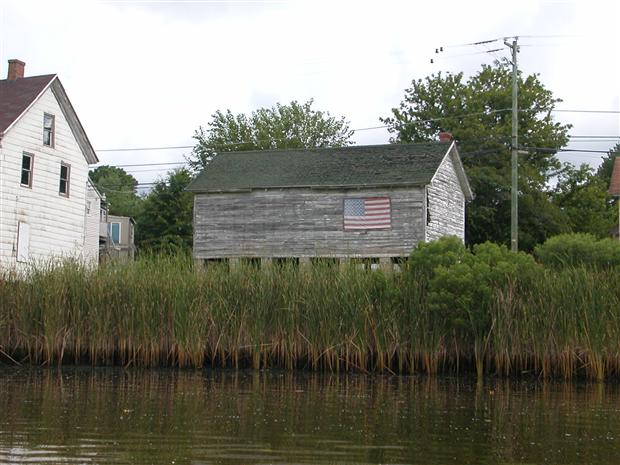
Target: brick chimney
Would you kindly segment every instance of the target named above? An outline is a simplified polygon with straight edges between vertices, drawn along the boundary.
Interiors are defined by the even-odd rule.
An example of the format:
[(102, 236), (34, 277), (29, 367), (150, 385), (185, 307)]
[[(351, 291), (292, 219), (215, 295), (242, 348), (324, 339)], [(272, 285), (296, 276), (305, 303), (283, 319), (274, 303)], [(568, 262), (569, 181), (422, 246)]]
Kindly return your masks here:
[(9, 59), (8, 62), (8, 69), (7, 80), (14, 80), (25, 77), (24, 76), (25, 62), (15, 59)]
[(440, 142), (450, 142), (452, 139), (452, 134), (449, 132), (443, 132), (443, 131), (439, 133), (439, 138)]

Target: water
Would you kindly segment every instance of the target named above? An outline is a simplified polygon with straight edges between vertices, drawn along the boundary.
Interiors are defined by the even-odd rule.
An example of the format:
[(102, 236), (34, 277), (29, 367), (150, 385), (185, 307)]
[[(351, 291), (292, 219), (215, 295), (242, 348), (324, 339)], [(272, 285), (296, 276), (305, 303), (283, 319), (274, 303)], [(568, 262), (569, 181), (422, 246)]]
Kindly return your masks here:
[(489, 381), (480, 389), (473, 382), (453, 379), (267, 372), (135, 370), (75, 368), (62, 370), (0, 369), (0, 464), (15, 463), (75, 464), (251, 464), (255, 463), (336, 464), (540, 464), (597, 464), (620, 463), (620, 387), (613, 385)]

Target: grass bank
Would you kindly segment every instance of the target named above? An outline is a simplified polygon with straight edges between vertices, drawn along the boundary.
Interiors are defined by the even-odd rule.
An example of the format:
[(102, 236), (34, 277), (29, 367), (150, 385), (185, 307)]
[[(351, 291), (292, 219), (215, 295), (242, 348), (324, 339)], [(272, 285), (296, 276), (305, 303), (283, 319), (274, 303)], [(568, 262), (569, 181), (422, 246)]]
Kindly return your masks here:
[(265, 271), (243, 265), (230, 270), (219, 265), (197, 273), (188, 257), (141, 259), (128, 265), (110, 264), (90, 272), (74, 264), (35, 272), (22, 281), (5, 274), (0, 281), (0, 359), (6, 363), (56, 364), (89, 363), (97, 365), (204, 367), (275, 367), (335, 371), (376, 371), (400, 373), (477, 372), (508, 376), (525, 374), (549, 377), (605, 379), (620, 376), (620, 276), (616, 271), (574, 267), (558, 270), (532, 264), (527, 273), (498, 271), (487, 280), (481, 268), (461, 269), (466, 261), (459, 257), (451, 267), (441, 263), (431, 275), (419, 266), (407, 265), (401, 273), (370, 272), (351, 266), (343, 269), (320, 264), (301, 269), (291, 266), (274, 266)]

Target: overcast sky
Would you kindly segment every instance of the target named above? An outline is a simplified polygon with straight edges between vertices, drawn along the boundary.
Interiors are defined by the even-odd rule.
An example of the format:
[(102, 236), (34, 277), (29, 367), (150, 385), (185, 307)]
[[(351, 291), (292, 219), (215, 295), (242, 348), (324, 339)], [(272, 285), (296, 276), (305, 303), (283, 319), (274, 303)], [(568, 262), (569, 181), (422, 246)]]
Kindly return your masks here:
[[(620, 18), (619, 1), (443, 1), (439, 2), (353, 1), (70, 1), (0, 0), (0, 75), (5, 78), (8, 58), (25, 60), (27, 77), (57, 72), (103, 164), (121, 164), (180, 161), (189, 150), (122, 152), (99, 151), (117, 148), (191, 145), (195, 129), (208, 123), (211, 114), (218, 109), (249, 113), (256, 108), (314, 98), (314, 109), (326, 110), (335, 116), (345, 116), (353, 129), (381, 125), (378, 119), (399, 103), (411, 81), (441, 71), (475, 73), (482, 63), (491, 63), (497, 56), (507, 56), (507, 50), (488, 55), (483, 50), (502, 47), (502, 41), (484, 46), (447, 47), (506, 36), (521, 35), (520, 68), (526, 73), (538, 73), (545, 85), (564, 101), (557, 108), (583, 110), (620, 110), (620, 35), (617, 30)], [(574, 124), (571, 134), (579, 136), (620, 136), (620, 113), (556, 113), (557, 120)], [(384, 129), (357, 132), (354, 139), (357, 144), (386, 143), (389, 136)], [(575, 140), (570, 147), (605, 151), (615, 143), (611, 140)], [(143, 183), (165, 173), (165, 168), (142, 167), (127, 169)], [(561, 160), (599, 165), (600, 153), (566, 153)], [(446, 45), (444, 54), (437, 58), (434, 49)]]

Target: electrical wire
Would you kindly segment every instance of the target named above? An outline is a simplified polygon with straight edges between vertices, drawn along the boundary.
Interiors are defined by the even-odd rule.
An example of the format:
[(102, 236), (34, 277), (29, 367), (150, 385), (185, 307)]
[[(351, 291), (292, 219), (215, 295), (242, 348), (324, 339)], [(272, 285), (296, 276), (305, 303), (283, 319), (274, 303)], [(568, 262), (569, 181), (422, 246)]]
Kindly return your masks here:
[[(413, 121), (411, 124), (419, 124), (440, 121), (447, 119), (455, 119), (474, 116), (486, 116), (497, 113), (512, 111), (510, 108), (494, 110), (486, 112), (480, 112), (433, 118)], [(138, 151), (172, 150), (181, 149), (192, 149), (196, 145), (188, 145), (184, 146), (167, 146), (145, 147), (102, 149), (96, 150), (96, 152), (115, 152)], [(588, 113), (611, 114), (620, 114), (620, 110), (587, 110), (565, 109), (554, 109), (550, 110), (544, 109), (520, 109), (519, 112), (543, 112), (547, 111), (559, 113)], [(207, 148), (214, 148), (254, 143), (277, 142), (285, 140), (288, 138), (281, 138), (279, 139), (249, 141), (243, 141), (208, 145)], [(355, 129), (351, 129), (352, 133), (369, 130), (386, 129), (390, 125), (383, 125), (379, 126), (375, 126)], [(591, 136), (594, 137), (607, 138), (607, 136)], [(610, 136), (611, 139), (617, 136)]]

